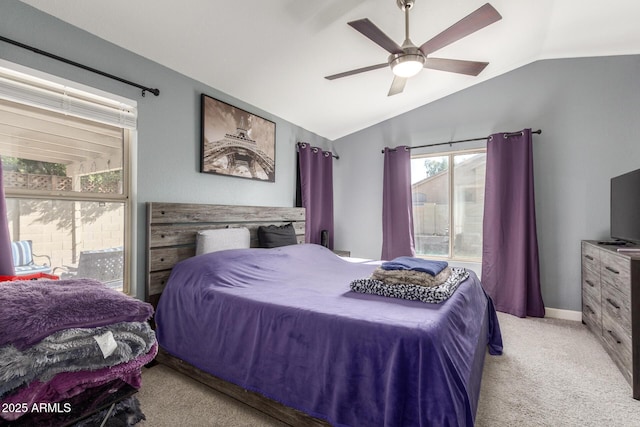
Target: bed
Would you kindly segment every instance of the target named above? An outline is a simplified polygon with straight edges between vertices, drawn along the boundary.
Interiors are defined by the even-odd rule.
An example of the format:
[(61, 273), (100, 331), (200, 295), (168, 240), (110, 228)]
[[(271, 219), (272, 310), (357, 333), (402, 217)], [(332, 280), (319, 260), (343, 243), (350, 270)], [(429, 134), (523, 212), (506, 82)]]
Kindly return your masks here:
[(477, 405), (485, 353), (499, 354), (503, 348), (494, 308), (473, 271), (447, 302), (432, 304), (351, 292), (348, 284), (353, 280), (369, 276), (376, 265), (348, 262), (319, 245), (301, 244), (271, 249), (252, 248), (222, 251), (194, 257), (194, 235), (198, 230), (247, 224), (253, 236), (259, 224), (294, 223), (301, 242), (304, 237), (304, 212), (296, 208), (269, 208), (207, 205), (148, 204), (149, 245), (148, 258), (148, 285), (150, 301), (159, 302), (155, 318), (160, 351), (157, 360), (239, 399), (291, 425), (384, 426), (409, 425), (473, 426)]

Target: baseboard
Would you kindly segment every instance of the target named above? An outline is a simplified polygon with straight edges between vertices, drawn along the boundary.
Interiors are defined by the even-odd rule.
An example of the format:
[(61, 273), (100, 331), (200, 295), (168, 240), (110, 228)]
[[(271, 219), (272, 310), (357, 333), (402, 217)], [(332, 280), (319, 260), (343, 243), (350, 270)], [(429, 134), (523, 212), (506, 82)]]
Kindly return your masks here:
[(575, 321), (582, 322), (582, 312), (580, 311), (566, 310), (562, 309), (550, 308), (545, 307), (545, 317)]

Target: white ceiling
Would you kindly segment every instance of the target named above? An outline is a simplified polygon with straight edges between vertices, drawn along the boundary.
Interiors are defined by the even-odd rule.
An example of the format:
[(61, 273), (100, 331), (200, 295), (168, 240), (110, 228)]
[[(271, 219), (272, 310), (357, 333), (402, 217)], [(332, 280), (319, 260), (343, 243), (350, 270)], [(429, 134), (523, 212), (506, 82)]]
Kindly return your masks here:
[[(390, 69), (386, 68), (332, 81), (325, 80), (325, 76), (387, 61), (387, 52), (349, 26), (347, 22), (366, 17), (400, 45), (404, 38), (404, 17), (394, 0), (253, 0), (237, 1), (205, 0), (120, 0), (98, 1), (76, 0), (21, 0), (26, 3), (122, 47), (161, 64), (324, 137), (333, 140), (418, 107), (465, 88), (537, 60), (552, 58), (640, 54), (640, 0), (491, 0), (492, 4), (502, 16), (502, 20), (434, 53), (438, 57), (484, 61), (491, 63), (477, 78), (427, 69), (409, 80), (402, 94), (386, 97), (393, 77)], [(410, 37), (418, 46), (484, 4), (487, 0), (416, 0), (410, 16)], [(141, 76), (141, 83), (155, 88), (154, 82)]]

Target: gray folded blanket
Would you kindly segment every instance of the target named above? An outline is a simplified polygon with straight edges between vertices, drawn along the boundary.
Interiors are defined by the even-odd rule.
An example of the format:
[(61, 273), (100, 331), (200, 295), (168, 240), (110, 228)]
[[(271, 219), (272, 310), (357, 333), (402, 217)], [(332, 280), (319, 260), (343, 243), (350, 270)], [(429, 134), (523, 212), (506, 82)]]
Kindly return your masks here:
[[(147, 322), (120, 322), (112, 325), (94, 328), (74, 328), (62, 330), (47, 337), (38, 343), (23, 351), (12, 345), (0, 346), (0, 397), (17, 388), (37, 379), (42, 382), (47, 382), (57, 374), (63, 372), (70, 372), (86, 370), (91, 371), (127, 362), (148, 352), (156, 341), (155, 334)], [(112, 345), (111, 354), (106, 357), (95, 338), (112, 333), (113, 340), (109, 340)]]
[(387, 284), (397, 284), (401, 283), (406, 284), (412, 284), (429, 287), (442, 285), (451, 275), (451, 268), (447, 267), (443, 269), (435, 276), (424, 272), (413, 270), (388, 270), (378, 267), (373, 272), (370, 277), (370, 279), (382, 281)]
[(364, 279), (356, 279), (350, 283), (351, 290), (355, 292), (373, 294), (388, 297), (421, 301), (427, 303), (440, 303), (450, 298), (458, 287), (469, 277), (469, 273), (463, 268), (451, 267), (451, 274), (441, 285), (435, 286), (424, 286), (407, 283), (402, 283), (388, 284), (378, 280), (368, 278)]

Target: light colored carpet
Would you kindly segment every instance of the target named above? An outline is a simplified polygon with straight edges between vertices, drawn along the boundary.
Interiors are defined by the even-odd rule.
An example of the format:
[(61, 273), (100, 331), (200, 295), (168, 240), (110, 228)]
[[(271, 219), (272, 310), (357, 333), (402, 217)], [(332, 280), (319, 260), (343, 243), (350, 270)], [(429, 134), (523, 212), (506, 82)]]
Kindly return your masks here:
[(163, 365), (157, 365), (143, 370), (143, 386), (136, 395), (140, 402), (146, 420), (137, 425), (147, 427), (174, 427), (178, 426), (193, 427), (251, 427), (266, 426), (283, 427), (288, 426), (232, 398), (218, 392)]
[[(522, 319), (499, 313), (505, 349), (502, 356), (486, 356), (476, 426), (481, 427), (517, 426), (522, 427), (553, 426), (640, 427), (640, 401), (632, 400), (630, 387), (595, 337), (581, 323), (551, 319)], [(214, 426), (226, 427), (247, 426), (282, 426), (285, 425), (228, 397), (214, 391), (164, 366), (159, 365), (143, 371), (143, 387), (137, 395), (147, 419), (142, 425), (146, 427), (159, 427), (180, 425), (197, 427)]]

